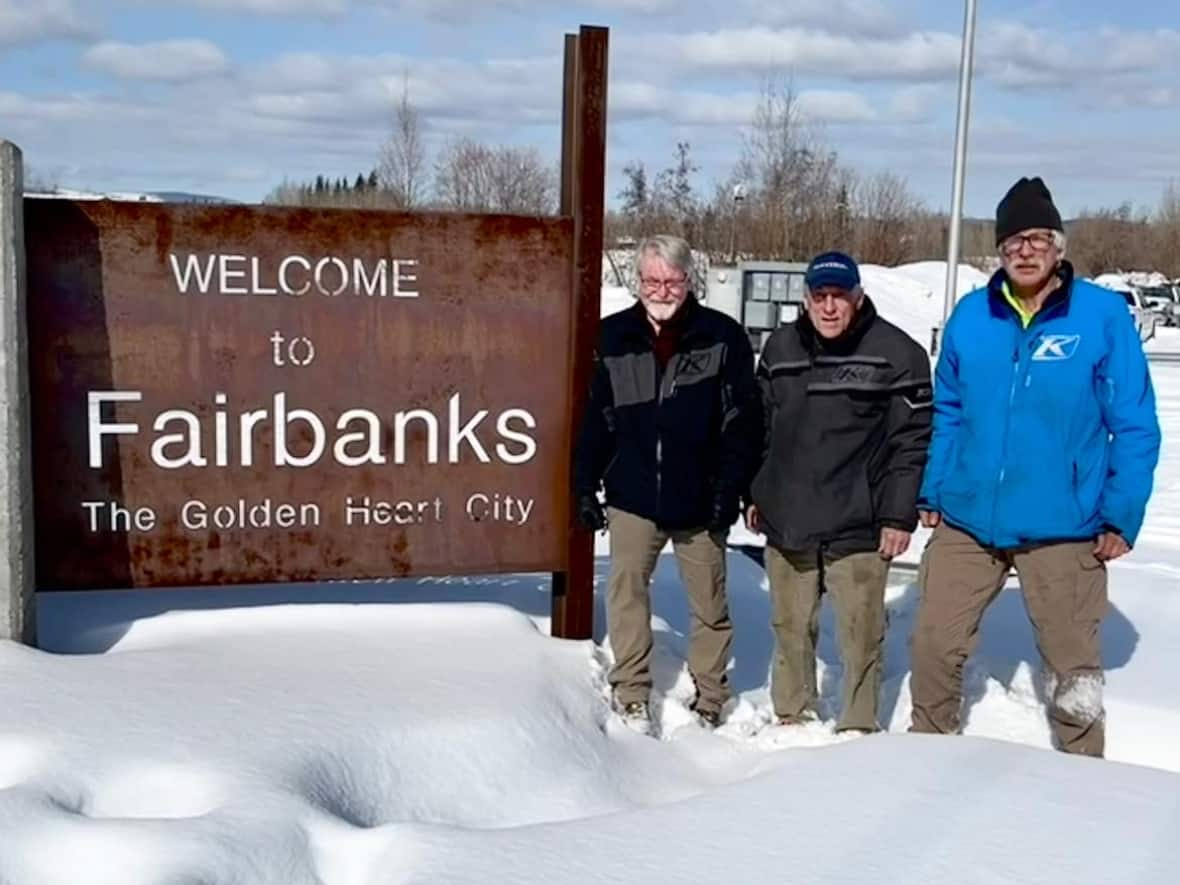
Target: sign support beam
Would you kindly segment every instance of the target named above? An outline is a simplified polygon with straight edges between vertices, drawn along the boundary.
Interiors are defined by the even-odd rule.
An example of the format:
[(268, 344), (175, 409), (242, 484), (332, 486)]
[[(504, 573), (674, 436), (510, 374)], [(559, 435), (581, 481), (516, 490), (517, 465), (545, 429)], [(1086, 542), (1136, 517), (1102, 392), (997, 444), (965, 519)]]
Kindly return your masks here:
[(0, 638), (35, 644), (32, 471), (27, 330), (27, 313), (23, 208), (23, 173), (21, 152), (15, 145), (0, 139), (0, 413), (0, 572)]

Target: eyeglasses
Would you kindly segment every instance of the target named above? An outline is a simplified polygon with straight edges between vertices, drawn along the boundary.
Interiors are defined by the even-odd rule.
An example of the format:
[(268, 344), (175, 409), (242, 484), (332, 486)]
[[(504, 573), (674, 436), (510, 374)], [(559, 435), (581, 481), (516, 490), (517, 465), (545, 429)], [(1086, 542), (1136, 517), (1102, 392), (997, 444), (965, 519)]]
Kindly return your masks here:
[(640, 283), (643, 290), (647, 292), (654, 293), (664, 289), (673, 293), (683, 291), (687, 288), (688, 281), (686, 277), (682, 277), (675, 279), (658, 279), (642, 277)]
[(825, 302), (830, 298), (836, 301), (856, 301), (860, 294), (859, 287), (849, 290), (833, 287), (824, 286), (817, 290), (807, 290), (807, 295), (810, 301), (817, 303), (821, 303)]
[(1046, 253), (1054, 243), (1054, 237), (1052, 233), (1041, 231), (1013, 235), (1002, 242), (999, 247), (1001, 254), (1008, 258), (1020, 254), (1026, 242), (1033, 253)]

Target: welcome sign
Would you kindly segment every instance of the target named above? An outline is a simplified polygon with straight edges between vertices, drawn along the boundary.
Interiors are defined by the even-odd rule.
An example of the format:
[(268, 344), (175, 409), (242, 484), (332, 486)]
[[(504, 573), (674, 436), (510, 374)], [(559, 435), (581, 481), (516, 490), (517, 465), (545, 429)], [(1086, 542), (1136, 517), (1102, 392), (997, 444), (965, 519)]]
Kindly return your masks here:
[(27, 200), (25, 210), (38, 586), (44, 589), (186, 585), (563, 569), (567, 547), (574, 221), (556, 218)]

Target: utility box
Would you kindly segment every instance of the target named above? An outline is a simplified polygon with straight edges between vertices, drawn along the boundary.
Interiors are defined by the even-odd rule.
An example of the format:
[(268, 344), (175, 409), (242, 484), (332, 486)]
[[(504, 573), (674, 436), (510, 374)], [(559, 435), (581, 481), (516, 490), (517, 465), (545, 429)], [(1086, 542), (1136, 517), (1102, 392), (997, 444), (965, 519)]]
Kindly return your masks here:
[(739, 314), (735, 317), (746, 328), (755, 351), (760, 351), (771, 333), (780, 326), (796, 320), (804, 306), (806, 263), (770, 261), (747, 261), (739, 263), (736, 273), (741, 300)]
[(710, 267), (707, 277), (703, 299), (705, 304), (726, 314), (738, 322), (742, 322), (742, 306), (743, 302), (740, 278), (734, 266), (714, 266)]

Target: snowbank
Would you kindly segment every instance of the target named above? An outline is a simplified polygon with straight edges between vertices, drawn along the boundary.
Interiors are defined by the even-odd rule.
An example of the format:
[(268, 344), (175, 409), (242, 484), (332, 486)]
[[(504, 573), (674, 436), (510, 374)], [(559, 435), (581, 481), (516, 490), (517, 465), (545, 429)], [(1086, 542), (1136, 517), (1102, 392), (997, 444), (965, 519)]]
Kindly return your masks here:
[[(1111, 607), (1103, 627), (1109, 762), (1051, 753), (1035, 644), (1019, 594), (1003, 592), (986, 616), (978, 649), (965, 668), (965, 738), (905, 735), (910, 713), (908, 641), (919, 600), (912, 570), (894, 569), (889, 590), (880, 716), (889, 733), (857, 739), (833, 734), (841, 671), (830, 606), (821, 617), (817, 672), (824, 721), (798, 729), (773, 726), (768, 687), (772, 643), (766, 578), (753, 553), (730, 551), (727, 568), (735, 641), (729, 672), (736, 699), (718, 732), (699, 730), (687, 709), (693, 686), (683, 666), (690, 618), (673, 557), (662, 556), (652, 585), (656, 740), (630, 732), (609, 712), (606, 673), (611, 661), (601, 595), (607, 546), (600, 535), (594, 641), (572, 642), (548, 638), (549, 586), (545, 576), (438, 578), (381, 583), (46, 595), (38, 601), (44, 652), (0, 642), (0, 882), (9, 885), (241, 882), (262, 885), (396, 885), (402, 883), (709, 882), (906, 883), (1156, 883), (1174, 880), (1180, 852), (1174, 833), (1180, 810), (1180, 700), (1174, 688), (1180, 659), (1180, 461), (1180, 367), (1154, 366), (1165, 448), (1145, 528), (1133, 556), (1111, 567)], [(939, 309), (936, 266), (869, 272), (865, 280), (884, 311), (916, 326)], [(610, 295), (618, 306), (631, 302), (625, 290)]]
[[(265, 590), (257, 608), (228, 610), (242, 591), (154, 594), (66, 595), (41, 608), (54, 645), (106, 646), (104, 653), (68, 657), (0, 643), (0, 881), (12, 885), (196, 882), (329, 885), (415, 883), (780, 882), (836, 883), (969, 881), (981, 883), (1161, 882), (1180, 860), (1180, 845), (1168, 837), (1180, 808), (1180, 774), (1052, 754), (1032, 663), (1036, 649), (1018, 597), (1005, 593), (987, 616), (981, 648), (967, 670), (968, 738), (931, 738), (903, 734), (909, 715), (907, 642), (917, 591), (905, 578), (892, 584), (881, 709), (892, 734), (857, 739), (833, 735), (831, 720), (800, 729), (771, 726), (766, 679), (770, 652), (769, 607), (761, 569), (737, 552), (729, 559), (736, 641), (730, 675), (740, 700), (718, 733), (697, 729), (685, 708), (692, 689), (682, 667), (688, 616), (670, 556), (661, 561), (654, 586), (655, 675), (660, 740), (634, 735), (607, 712), (608, 645), (546, 638), (547, 589), (539, 578), (516, 576)], [(1139, 573), (1121, 572), (1104, 635), (1110, 671), (1110, 753), (1180, 769), (1172, 679), (1179, 661), (1180, 607), (1167, 591), (1175, 576), (1143, 563)], [(819, 682), (828, 714), (836, 702), (840, 672), (830, 610), (821, 621)], [(338, 595), (366, 604), (306, 604)], [(273, 605), (280, 594), (305, 604)]]

